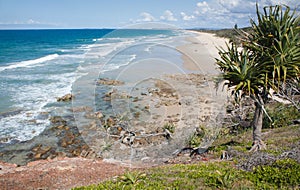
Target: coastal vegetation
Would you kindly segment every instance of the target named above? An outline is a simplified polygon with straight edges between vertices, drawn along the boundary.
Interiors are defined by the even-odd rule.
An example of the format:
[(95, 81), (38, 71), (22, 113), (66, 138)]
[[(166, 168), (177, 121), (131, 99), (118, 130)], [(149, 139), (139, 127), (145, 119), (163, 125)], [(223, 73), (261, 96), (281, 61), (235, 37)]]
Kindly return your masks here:
[[(73, 188), (76, 189), (92, 190), (99, 189), (295, 189), (299, 188), (300, 180), (299, 147), (299, 125), (289, 125), (287, 124), (280, 127), (276, 125), (272, 128), (263, 129), (264, 136), (268, 136), (268, 149), (254, 153), (249, 153), (248, 149), (251, 145), (251, 130), (247, 129), (241, 130), (235, 133), (232, 133), (223, 128), (220, 135), (209, 149), (208, 154), (201, 157), (202, 161), (199, 162), (199, 157), (192, 157), (189, 161), (172, 164), (167, 164), (159, 167), (129, 170), (122, 175), (112, 178), (101, 183), (83, 187)], [(288, 114), (294, 107), (275, 103), (277, 105), (266, 108), (270, 111), (270, 116), (273, 117), (278, 106), (283, 109), (283, 114)], [(229, 153), (229, 159), (221, 161), (219, 159), (222, 154), (225, 150)], [(294, 117), (287, 117), (286, 120), (293, 120)], [(281, 146), (277, 147), (279, 141)]]
[(252, 172), (248, 172), (236, 169), (232, 162), (222, 162), (214, 163), (210, 162), (206, 163), (169, 165), (151, 169), (142, 173), (138, 171), (133, 171), (98, 185), (93, 185), (86, 187), (74, 188), (77, 189), (87, 190), (106, 189), (181, 189), (268, 189), (291, 188), (296, 188), (299, 183), (299, 173), (300, 165), (294, 161), (289, 159), (274, 162), (271, 166), (264, 166), (255, 168)]
[(260, 13), (257, 6), (257, 12), (258, 24), (254, 20), (250, 20), (252, 32), (248, 33), (244, 31), (239, 31), (243, 45), (240, 48), (234, 41), (227, 45), (227, 49), (220, 49), (220, 59), (217, 59), (217, 65), (222, 72), (221, 79), (226, 81), (225, 83), (229, 88), (237, 101), (245, 97), (250, 97), (253, 101), (255, 105), (255, 111), (252, 122), (253, 132), (253, 146), (250, 151), (266, 149), (266, 144), (262, 141), (261, 134), (264, 114), (272, 121), (265, 108), (265, 104), (269, 101), (269, 96), (273, 96), (272, 91), (278, 92), (285, 89), (288, 81), (295, 81), (299, 82), (300, 48), (299, 49), (300, 39), (299, 33), (300, 29), (299, 26), (300, 18), (295, 16), (295, 12), (290, 13), (290, 8), (277, 5), (273, 7), (265, 7), (263, 13)]
[(249, 33), (253, 30), (252, 29), (251, 27), (247, 27), (239, 28), (238, 29), (237, 24), (235, 28), (222, 29), (214, 30), (203, 29), (203, 30), (192, 29), (195, 31), (210, 33), (211, 33), (217, 36), (218, 37), (229, 39), (230, 42), (233, 42), (237, 44), (241, 44), (241, 39), (239, 38), (239, 34), (237, 30), (242, 30), (248, 33)]

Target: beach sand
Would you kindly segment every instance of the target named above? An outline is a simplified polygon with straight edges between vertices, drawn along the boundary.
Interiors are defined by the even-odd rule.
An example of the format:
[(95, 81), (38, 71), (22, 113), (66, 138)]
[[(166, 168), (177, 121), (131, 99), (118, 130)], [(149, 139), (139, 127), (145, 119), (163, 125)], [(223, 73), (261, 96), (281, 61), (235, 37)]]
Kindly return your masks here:
[(187, 40), (191, 43), (181, 46), (177, 47), (178, 50), (182, 53), (183, 53), (184, 67), (185, 68), (189, 70), (193, 70), (194, 71), (199, 70), (204, 74), (212, 74), (214, 75), (219, 73), (219, 72), (216, 68), (215, 62), (215, 58), (219, 58), (218, 49), (216, 48), (224, 47), (226, 46), (226, 42), (228, 42), (228, 39), (217, 37), (214, 34), (202, 32), (189, 31), (197, 36), (193, 37), (188, 37)]
[[(187, 140), (199, 126), (204, 126), (207, 132), (200, 146), (205, 148), (209, 147), (218, 133), (221, 121), (225, 113), (225, 104), (227, 95), (225, 91), (216, 90), (213, 79), (220, 72), (216, 69), (214, 57), (218, 57), (218, 51), (216, 47), (224, 46), (226, 40), (207, 33), (190, 31), (196, 36), (187, 38), (188, 44), (176, 48), (182, 53), (183, 67), (186, 73), (176, 72), (176, 66), (173, 72), (164, 74), (160, 76), (154, 75), (148, 75), (151, 79), (137, 83), (129, 95), (134, 97), (125, 100), (130, 102), (131, 107), (127, 108), (132, 115), (139, 115), (131, 120), (131, 130), (135, 132), (135, 141), (131, 147), (119, 142), (119, 140), (112, 141), (111, 150), (103, 153), (104, 162), (97, 163), (101, 168), (107, 162), (116, 163), (110, 166), (116, 171), (124, 171), (124, 166), (130, 167), (149, 166), (168, 161), (174, 157), (172, 153), (185, 147)], [(61, 170), (61, 161), (46, 160), (41, 164), (37, 164), (33, 167), (51, 168), (51, 174), (47, 179), (47, 169), (41, 176), (41, 171), (33, 168), (31, 163), (21, 168), (0, 162), (1, 173), (0, 174), (0, 186), (5, 189), (9, 189), (13, 186), (17, 187), (44, 188), (50, 189), (55, 188), (65, 189), (73, 187), (77, 185), (86, 185), (92, 182), (97, 183), (104, 179), (118, 174), (118, 172), (109, 172), (99, 170), (96, 174), (99, 180), (88, 181), (85, 177), (86, 173), (79, 170), (84, 170), (92, 164), (90, 160), (78, 157), (78, 159), (73, 159), (70, 163), (66, 157), (63, 168), (73, 168), (77, 165), (82, 166), (78, 169), (67, 169)], [(155, 133), (165, 133), (164, 126), (169, 123), (175, 125), (175, 132), (171, 134), (171, 139), (166, 140), (165, 135), (157, 137)], [(139, 65), (139, 75), (154, 73), (160, 69), (156, 67), (152, 72)], [(108, 143), (94, 138), (95, 146), (102, 147), (106, 145), (100, 143)], [(128, 69), (124, 79), (129, 80), (128, 76), (129, 72), (133, 74), (137, 71)], [(93, 109), (88, 109), (90, 113), (83, 113), (83, 115), (93, 114)], [(68, 175), (68, 183), (61, 181)], [(115, 79), (122, 79), (119, 74)], [(94, 123), (90, 128), (95, 128)], [(120, 85), (119, 89), (125, 88)], [(148, 135), (150, 138), (143, 138)], [(87, 175), (96, 176), (90, 173)], [(152, 89), (147, 88), (143, 89), (146, 86)], [(110, 157), (114, 159), (106, 159)], [(120, 103), (116, 101), (115, 104)]]

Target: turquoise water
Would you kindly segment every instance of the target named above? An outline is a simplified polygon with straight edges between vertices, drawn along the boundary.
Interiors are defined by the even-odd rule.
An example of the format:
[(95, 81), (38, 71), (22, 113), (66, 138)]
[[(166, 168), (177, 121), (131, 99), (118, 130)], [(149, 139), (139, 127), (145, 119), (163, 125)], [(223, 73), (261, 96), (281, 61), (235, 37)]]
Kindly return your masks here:
[(165, 59), (176, 62), (180, 62), (180, 55), (172, 48), (181, 43), (183, 31), (171, 30), (141, 30), (137, 29), (133, 30), (90, 29), (74, 30), (0, 30), (0, 123), (0, 144), (2, 139), (21, 141), (29, 140), (38, 134), (49, 125), (49, 116), (64, 112), (62, 104), (56, 102), (56, 98), (72, 92), (72, 85), (75, 81), (88, 74), (91, 69), (99, 73), (114, 70), (131, 63), (150, 58)]

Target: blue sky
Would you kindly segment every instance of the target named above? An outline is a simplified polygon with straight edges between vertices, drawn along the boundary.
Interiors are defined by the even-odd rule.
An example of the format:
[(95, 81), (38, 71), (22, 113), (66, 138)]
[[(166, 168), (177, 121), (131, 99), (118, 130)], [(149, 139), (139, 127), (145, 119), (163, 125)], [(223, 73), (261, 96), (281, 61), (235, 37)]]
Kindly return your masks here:
[(15, 0), (0, 0), (0, 28), (123, 28), (127, 26), (139, 23), (158, 22), (167, 23), (180, 28), (230, 28), (237, 24), (241, 27), (248, 25), (249, 19), (255, 17), (255, 3), (257, 1), (260, 7), (277, 4), (285, 4), (290, 6), (299, 10), (300, 4), (298, 0), (113, 0)]

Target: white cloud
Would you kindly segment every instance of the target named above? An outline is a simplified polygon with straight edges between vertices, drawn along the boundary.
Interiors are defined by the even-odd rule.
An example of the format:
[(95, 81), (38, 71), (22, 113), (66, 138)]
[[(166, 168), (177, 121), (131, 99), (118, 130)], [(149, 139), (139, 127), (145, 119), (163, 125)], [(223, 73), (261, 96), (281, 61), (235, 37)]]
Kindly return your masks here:
[(297, 0), (263, 0), (259, 1), (259, 4), (263, 5), (261, 6), (273, 5), (278, 4), (287, 5), (291, 7), (291, 8), (295, 8), (300, 6), (300, 2)]
[(256, 18), (256, 3), (258, 3), (260, 11), (265, 6), (280, 4), (287, 5), (291, 7), (292, 9), (298, 7), (298, 11), (300, 8), (300, 2), (296, 0), (198, 0), (198, 2), (194, 4), (194, 8), (189, 11), (183, 10), (178, 11), (180, 12), (175, 12), (172, 10), (165, 10), (161, 16), (157, 20), (154, 16), (149, 13), (145, 12), (141, 13), (139, 20), (135, 20), (135, 22), (152, 21), (171, 21), (175, 22), (181, 26), (179, 27), (194, 28), (192, 27), (207, 28), (232, 28), (236, 23), (240, 27), (245, 27), (250, 25), (249, 20)]
[(208, 7), (208, 5), (206, 1), (201, 2), (197, 3), (197, 7)]
[(224, 8), (229, 11), (233, 13), (249, 13), (249, 12), (253, 13), (255, 12), (255, 8), (256, 2), (255, 0), (223, 0), (219, 0), (219, 4), (223, 6), (223, 8)]
[(255, 5), (258, 3), (259, 7), (262, 8), (266, 6), (275, 5), (287, 5), (291, 7), (293, 9), (300, 6), (300, 2), (295, 0), (219, 0), (219, 4), (223, 6), (224, 8), (233, 13), (255, 13), (256, 11)]
[(160, 18), (161, 20), (172, 21), (177, 21), (177, 20), (174, 16), (172, 12), (170, 10), (166, 10), (162, 16)]
[(197, 3), (197, 10), (195, 11), (196, 15), (203, 14), (208, 13), (206, 12), (212, 11), (212, 10), (209, 5), (206, 1), (201, 2)]
[(187, 15), (186, 13), (182, 12), (180, 13), (182, 20), (187, 21), (189, 21), (195, 18), (195, 16), (193, 15)]
[(143, 12), (139, 15), (143, 18), (138, 20), (139, 21), (150, 22), (155, 21), (155, 19), (151, 14), (146, 12)]
[[(236, 23), (243, 25), (245, 25), (245, 23), (240, 23), (238, 18), (242, 17), (244, 20), (246, 15), (246, 19), (248, 23), (249, 18), (249, 14), (244, 14), (240, 15), (236, 14), (237, 13), (232, 14), (228, 9), (221, 4), (221, 1), (225, 2), (224, 1), (231, 3), (230, 5), (235, 5), (239, 0), (207, 0), (205, 1), (198, 2), (195, 6), (195, 10), (194, 8), (193, 13), (194, 18), (192, 23), (194, 27), (205, 28), (216, 28), (233, 27)], [(255, 5), (254, 8), (255, 10)]]

